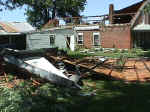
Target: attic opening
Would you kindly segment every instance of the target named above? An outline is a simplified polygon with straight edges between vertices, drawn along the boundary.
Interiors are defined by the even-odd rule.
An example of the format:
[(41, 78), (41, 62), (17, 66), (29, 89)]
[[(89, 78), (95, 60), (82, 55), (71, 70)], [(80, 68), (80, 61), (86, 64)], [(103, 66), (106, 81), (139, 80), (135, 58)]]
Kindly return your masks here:
[(114, 16), (113, 19), (113, 23), (116, 24), (121, 24), (130, 23), (130, 21), (131, 21), (133, 17), (130, 15), (121, 15), (119, 16)]

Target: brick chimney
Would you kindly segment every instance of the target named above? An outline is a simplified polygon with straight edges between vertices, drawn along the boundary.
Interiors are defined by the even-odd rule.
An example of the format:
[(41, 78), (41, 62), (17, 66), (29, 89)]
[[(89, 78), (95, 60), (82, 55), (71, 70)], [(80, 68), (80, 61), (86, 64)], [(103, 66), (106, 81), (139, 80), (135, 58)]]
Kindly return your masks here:
[(114, 6), (115, 5), (111, 4), (109, 6), (109, 24), (113, 24), (113, 18), (114, 10)]

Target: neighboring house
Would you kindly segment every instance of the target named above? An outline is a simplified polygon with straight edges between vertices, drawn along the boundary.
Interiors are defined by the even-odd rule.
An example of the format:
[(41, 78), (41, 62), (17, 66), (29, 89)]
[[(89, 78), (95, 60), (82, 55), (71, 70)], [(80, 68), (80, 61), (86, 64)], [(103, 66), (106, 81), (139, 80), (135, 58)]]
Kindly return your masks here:
[(42, 31), (38, 31), (32, 32), (27, 34), (27, 49), (31, 50), (35, 49), (48, 48), (57, 47), (61, 49), (68, 48), (72, 50), (73, 52), (75, 48), (75, 44), (74, 31), (72, 26), (65, 26), (63, 27), (57, 27), (45, 29), (40, 30)]
[(26, 33), (32, 31), (36, 30), (29, 24), (25, 22), (0, 22), (0, 48), (10, 48), (22, 50), (26, 49)]
[(148, 0), (144, 0), (142, 1), (125, 8), (118, 10), (114, 11), (114, 8), (112, 4), (110, 5), (109, 20), (110, 24), (106, 25), (100, 29), (101, 31), (101, 43), (102, 47), (107, 48), (112, 48), (129, 49), (134, 47), (149, 48), (150, 48), (150, 41), (149, 37), (150, 33), (150, 24), (149, 26), (150, 20), (150, 14), (146, 12), (144, 14), (144, 9), (147, 5), (149, 2)]
[(146, 13), (144, 13), (144, 9), (149, 2), (147, 1), (149, 0), (144, 0), (140, 2), (139, 2), (125, 8), (118, 10), (114, 10), (114, 8), (113, 4), (110, 5), (109, 10), (109, 15), (104, 15), (104, 21), (108, 21), (110, 23), (106, 24), (102, 24), (100, 23), (96, 25), (83, 25), (77, 26), (76, 25), (75, 30), (77, 34), (77, 45), (80, 46), (87, 48), (99, 47), (106, 48), (110, 48), (129, 49), (134, 47), (149, 48), (150, 48), (150, 41), (149, 37), (150, 33), (150, 24), (149, 26), (150, 20), (150, 14)]

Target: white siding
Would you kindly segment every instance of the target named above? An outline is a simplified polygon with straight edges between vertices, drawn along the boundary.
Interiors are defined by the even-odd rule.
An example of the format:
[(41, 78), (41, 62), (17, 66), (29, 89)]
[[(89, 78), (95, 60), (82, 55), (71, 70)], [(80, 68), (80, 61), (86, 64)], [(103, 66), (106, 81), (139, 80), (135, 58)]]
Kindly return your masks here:
[(27, 37), (27, 49), (30, 50), (37, 49), (46, 48), (50, 48), (50, 43), (49, 34), (42, 34), (38, 33), (40, 34), (29, 34)]

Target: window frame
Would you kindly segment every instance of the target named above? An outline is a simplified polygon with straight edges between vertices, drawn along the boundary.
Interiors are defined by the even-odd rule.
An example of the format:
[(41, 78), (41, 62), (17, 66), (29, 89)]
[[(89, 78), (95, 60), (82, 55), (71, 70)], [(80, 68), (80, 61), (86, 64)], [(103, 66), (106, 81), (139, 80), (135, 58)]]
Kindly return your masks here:
[[(79, 45), (83, 45), (84, 43), (84, 38), (83, 33), (78, 33), (77, 38), (77, 44)], [(82, 40), (79, 40), (79, 36), (82, 36)], [(79, 41), (82, 41), (82, 44), (79, 44)]]
[(0, 30), (4, 30), (5, 29), (1, 26), (0, 25)]
[[(100, 33), (98, 32), (94, 32), (93, 35), (93, 46), (99, 46), (100, 44)], [(95, 41), (94, 43), (95, 39), (95, 35), (98, 35), (98, 45), (95, 45)]]

